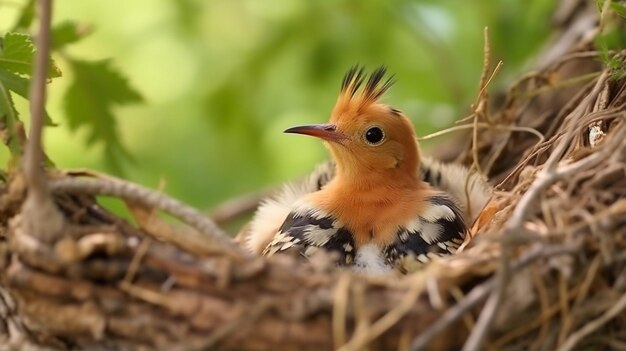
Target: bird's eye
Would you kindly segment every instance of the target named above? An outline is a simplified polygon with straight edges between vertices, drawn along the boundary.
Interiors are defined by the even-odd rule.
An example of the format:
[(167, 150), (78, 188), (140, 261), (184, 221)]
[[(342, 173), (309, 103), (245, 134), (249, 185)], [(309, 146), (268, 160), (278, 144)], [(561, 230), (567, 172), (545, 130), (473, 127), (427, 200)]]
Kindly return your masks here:
[(381, 143), (384, 139), (385, 135), (382, 129), (378, 127), (371, 127), (365, 132), (364, 137), (367, 143), (373, 145), (377, 145)]

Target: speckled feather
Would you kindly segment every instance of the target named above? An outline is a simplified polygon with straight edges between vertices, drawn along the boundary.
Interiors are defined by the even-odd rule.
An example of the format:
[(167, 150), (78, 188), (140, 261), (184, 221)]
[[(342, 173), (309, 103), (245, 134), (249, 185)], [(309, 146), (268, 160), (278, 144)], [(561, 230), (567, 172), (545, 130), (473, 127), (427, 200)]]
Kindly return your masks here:
[[(356, 249), (352, 234), (348, 228), (331, 215), (322, 212), (307, 205), (303, 205), (289, 214), (279, 231), (265, 249), (262, 254), (270, 256), (278, 252), (289, 250), (296, 250), (306, 257), (315, 252), (315, 247), (339, 253), (339, 265), (355, 264), (357, 270), (367, 272), (372, 270), (368, 267), (386, 266), (390, 269), (394, 268), (404, 273), (411, 271), (420, 263), (426, 263), (434, 256), (440, 256), (454, 253), (462, 242), (467, 229), (459, 207), (452, 198), (443, 192), (426, 198), (427, 211), (416, 215), (412, 220), (397, 227), (395, 239), (391, 244), (381, 249), (381, 255), (369, 255), (361, 259), (355, 255)], [(379, 257), (383, 262), (377, 262), (370, 257)], [(413, 260), (415, 264), (408, 264)]]

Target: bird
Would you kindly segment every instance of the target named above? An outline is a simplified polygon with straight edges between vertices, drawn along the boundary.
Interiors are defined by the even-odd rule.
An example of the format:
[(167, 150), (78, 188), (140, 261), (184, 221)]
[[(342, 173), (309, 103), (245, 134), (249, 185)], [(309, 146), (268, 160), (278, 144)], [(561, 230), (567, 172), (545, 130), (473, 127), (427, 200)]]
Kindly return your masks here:
[(377, 68), (368, 77), (362, 66), (352, 66), (344, 76), (338, 98), (328, 123), (298, 126), (287, 129), (285, 133), (308, 135), (321, 139), (330, 151), (331, 160), (320, 164), (310, 175), (300, 182), (286, 184), (278, 193), (262, 202), (241, 240), (249, 251), (267, 256), (293, 251), (304, 257), (311, 257), (321, 250), (335, 254), (337, 266), (350, 266), (354, 271), (366, 274), (385, 274), (392, 271), (407, 273), (418, 269), (436, 257), (453, 254), (463, 242), (470, 224), (490, 197), (491, 188), (484, 179), (460, 165), (441, 163), (433, 159), (422, 156), (413, 125), (408, 117), (401, 111), (380, 101), (383, 96), (395, 82), (393, 76), (387, 77), (385, 66)]

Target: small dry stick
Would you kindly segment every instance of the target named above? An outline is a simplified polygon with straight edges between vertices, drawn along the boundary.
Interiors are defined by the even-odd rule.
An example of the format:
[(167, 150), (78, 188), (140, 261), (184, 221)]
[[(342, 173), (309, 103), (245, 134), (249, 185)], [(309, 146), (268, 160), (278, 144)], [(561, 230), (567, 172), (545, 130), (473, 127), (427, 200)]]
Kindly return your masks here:
[(484, 54), (483, 69), (480, 80), (479, 87), (479, 91), (475, 102), (472, 106), (473, 111), (472, 115), (473, 117), (472, 144), (472, 166), (484, 180), (485, 176), (481, 168), (478, 155), (478, 122), (479, 117), (483, 117), (489, 124), (493, 124), (489, 117), (488, 108), (488, 99), (486, 90), (489, 85), (502, 66), (502, 61), (499, 61), (495, 68), (489, 76), (488, 74), (491, 57), (490, 58), (489, 34), (488, 27), (484, 27)]
[[(500, 271), (497, 276), (497, 282), (496, 289), (491, 294), (471, 333), (463, 347), (462, 351), (475, 351), (480, 348), (485, 335), (488, 330), (491, 323), (491, 316), (495, 315), (500, 303), (501, 298), (509, 277), (509, 268), (508, 256), (505, 242), (501, 241), (502, 249)], [(484, 64), (483, 71), (480, 82), (480, 87), (477, 100), (474, 106), (474, 112), (472, 136), (472, 167), (484, 178), (484, 174), (480, 166), (478, 154), (478, 119), (482, 116), (490, 124), (494, 124), (489, 117), (488, 108), (487, 94), (486, 90), (489, 84), (502, 65), (502, 61), (499, 62), (491, 75), (487, 79), (487, 73), (490, 63), (490, 50), (489, 43), (488, 28), (484, 29)]]
[[(425, 350), (431, 340), (443, 330), (460, 318), (467, 312), (487, 297), (492, 290), (496, 288), (496, 277), (493, 276), (486, 281), (476, 286), (468, 293), (464, 299), (449, 309), (427, 329), (416, 337), (412, 342), (409, 349), (411, 351)], [(545, 246), (527, 253), (512, 265), (511, 271), (519, 271), (540, 258), (571, 254), (577, 251), (577, 247), (560, 245), (558, 246)]]
[(218, 225), (222, 225), (228, 223), (245, 215), (252, 213), (263, 199), (271, 195), (276, 189), (266, 189), (231, 199), (228, 200), (218, 205), (210, 211), (210, 216)]
[(600, 328), (609, 321), (622, 313), (622, 311), (626, 309), (626, 293), (621, 295), (621, 297), (613, 306), (598, 318), (585, 324), (583, 327), (571, 335), (557, 351), (569, 351), (574, 349), (574, 348), (580, 341)]
[[(529, 127), (518, 126), (510, 125), (501, 125), (495, 124), (491, 125), (487, 123), (479, 122), (476, 126), (480, 128), (490, 128), (498, 130), (510, 131), (515, 132), (527, 132), (535, 135), (539, 140), (537, 143), (537, 145), (543, 142), (546, 138), (540, 132), (533, 128)], [(462, 124), (435, 132), (418, 138), (419, 141), (427, 140), (460, 130), (475, 128), (474, 124)]]
[[(557, 145), (544, 165), (544, 172), (548, 173), (552, 173), (558, 162), (562, 157), (571, 143), (577, 133), (577, 128), (569, 128), (568, 132), (562, 138), (566, 139)], [(576, 108), (565, 117), (565, 121), (570, 120), (578, 120), (580, 119), (573, 117), (584, 113), (584, 110), (600, 92), (609, 76), (609, 70), (604, 70), (596, 82), (592, 90), (587, 97), (586, 97), (580, 102)]]
[[(510, 267), (507, 265), (501, 265), (501, 267), (508, 267), (504, 269), (501, 268), (500, 272), (495, 277), (495, 287), (492, 291), (470, 335), (464, 345), (462, 351), (473, 351), (480, 350), (484, 337), (488, 331), (492, 320), (496, 313), (503, 295), (504, 295), (504, 290), (509, 279), (510, 271)], [(507, 256), (506, 253), (502, 252), (501, 257)]]
[(336, 350), (343, 346), (346, 342), (347, 337), (346, 326), (347, 315), (349, 300), (351, 277), (349, 274), (342, 274), (339, 279), (335, 287), (332, 318), (333, 341)]
[(574, 321), (572, 320), (569, 302), (570, 298), (570, 293), (568, 290), (567, 282), (567, 278), (563, 272), (560, 272), (558, 280), (558, 302), (560, 307), (561, 317), (561, 321), (557, 339), (557, 345), (561, 345), (564, 341), (570, 328)]
[(136, 274), (138, 272), (141, 262), (145, 256), (150, 246), (152, 240), (148, 237), (144, 237), (144, 238), (137, 249), (129, 265), (123, 280), (124, 281), (129, 284), (132, 284)]
[[(543, 277), (538, 274), (537, 269), (530, 275), (535, 284), (539, 301), (541, 308), (541, 312), (540, 316), (546, 316), (549, 310), (550, 306), (550, 301), (548, 292), (545, 285)], [(532, 351), (540, 349), (540, 346), (544, 344), (544, 340), (548, 333), (548, 323), (542, 323), (536, 339), (530, 346)], [(535, 326), (531, 323), (525, 325), (530, 326), (534, 329)], [(499, 345), (503, 346), (504, 344)]]
[(352, 351), (363, 350), (366, 346), (370, 342), (381, 335), (399, 322), (413, 307), (420, 293), (424, 289), (425, 281), (420, 277), (415, 277), (419, 279), (413, 279), (408, 290), (397, 305), (387, 313), (374, 322), (368, 329), (357, 330), (351, 340), (336, 351)]
[(193, 349), (214, 349), (217, 344), (232, 334), (243, 329), (253, 327), (262, 316), (273, 307), (274, 303), (268, 298), (263, 298), (258, 301), (249, 309), (238, 318), (236, 318), (226, 323), (221, 325), (212, 332), (206, 339), (201, 341), (198, 345), (194, 345)]

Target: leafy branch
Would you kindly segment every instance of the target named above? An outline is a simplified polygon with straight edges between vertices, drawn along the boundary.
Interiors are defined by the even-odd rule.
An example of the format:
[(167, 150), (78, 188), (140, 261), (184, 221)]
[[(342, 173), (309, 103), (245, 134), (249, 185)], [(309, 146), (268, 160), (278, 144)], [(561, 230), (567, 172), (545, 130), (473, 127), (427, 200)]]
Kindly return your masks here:
[[(69, 21), (52, 26), (49, 31), (50, 39), (49, 45), (52, 52), (60, 54), (58, 58), (67, 62), (72, 80), (63, 97), (68, 126), (72, 132), (82, 128), (89, 130), (86, 145), (103, 144), (106, 159), (114, 170), (121, 171), (120, 160), (132, 159), (121, 141), (114, 112), (114, 107), (143, 101), (141, 94), (130, 85), (125, 75), (116, 68), (111, 60), (87, 61), (72, 57), (65, 51), (68, 46), (80, 41), (92, 32), (91, 26)], [(15, 94), (30, 101), (29, 86), (33, 79), (34, 56), (36, 52), (32, 37), (28, 32), (35, 17), (35, 0), (26, 3), (11, 31), (0, 35), (0, 134), (12, 157), (18, 161), (23, 154), (26, 138), (20, 116), (14, 102)], [(62, 77), (62, 73), (48, 54), (46, 82)], [(50, 116), (44, 111), (45, 125), (54, 125)]]

